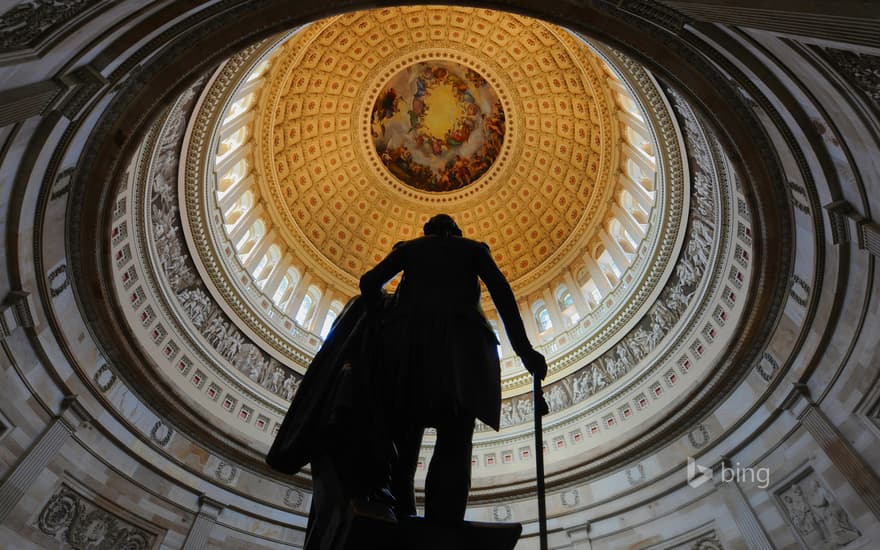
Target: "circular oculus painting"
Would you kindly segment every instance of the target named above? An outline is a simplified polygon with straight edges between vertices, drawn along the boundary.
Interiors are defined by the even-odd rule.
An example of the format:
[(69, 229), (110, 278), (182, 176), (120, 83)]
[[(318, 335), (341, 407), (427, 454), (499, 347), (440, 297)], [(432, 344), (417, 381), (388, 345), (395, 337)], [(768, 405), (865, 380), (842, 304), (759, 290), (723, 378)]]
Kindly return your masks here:
[(411, 65), (393, 76), (382, 90), (373, 107), (371, 123), (375, 148), (383, 163), (395, 178), (416, 189), (431, 192), (447, 192), (463, 188), (476, 180), (489, 169), (499, 154), (505, 135), (505, 115), (497, 95), (487, 81), (476, 71), (453, 62), (438, 60)]

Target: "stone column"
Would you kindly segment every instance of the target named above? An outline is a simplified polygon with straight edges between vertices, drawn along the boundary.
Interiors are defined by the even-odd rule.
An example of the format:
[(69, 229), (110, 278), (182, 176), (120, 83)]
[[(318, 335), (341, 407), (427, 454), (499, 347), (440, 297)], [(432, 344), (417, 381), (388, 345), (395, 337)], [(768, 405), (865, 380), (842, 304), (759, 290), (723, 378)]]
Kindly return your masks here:
[(292, 264), (293, 258), (288, 252), (278, 261), (271, 271), (263, 288), (274, 294), (274, 293), (288, 269)]
[(867, 466), (862, 458), (847, 440), (840, 433), (810, 396), (806, 384), (797, 383), (781, 405), (790, 411), (807, 430), (838, 470), (845, 478), (875, 516), (880, 520), (880, 480), (871, 468)]
[(224, 508), (222, 504), (203, 495), (199, 497), (200, 508), (193, 523), (190, 528), (183, 546), (181, 550), (200, 550), (204, 548), (208, 541), (211, 532), (220, 514)]
[(654, 204), (654, 200), (641, 184), (634, 181), (624, 174), (619, 174), (619, 180), (620, 184), (624, 190), (628, 191), (645, 212), (649, 212)]
[(773, 33), (815, 38), (827, 41), (866, 45), (877, 48), (880, 44), (880, 18), (873, 2), (805, 2), (801, 0), (775, 0), (771, 2), (750, 0), (658, 0), (659, 2), (694, 20), (736, 27), (744, 27), (769, 31)]
[(31, 117), (45, 114), (52, 104), (63, 92), (63, 86), (54, 80), (47, 80), (0, 92), (0, 127), (23, 121)]
[(31, 294), (22, 290), (12, 290), (4, 299), (0, 305), (0, 341), (6, 339), (16, 328), (23, 327), (27, 328), (34, 327), (35, 321), (32, 311), (34, 310), (33, 301)]
[(612, 212), (621, 223), (627, 231), (638, 243), (645, 235), (645, 231), (631, 213), (622, 208), (621, 206), (615, 203), (612, 207)]
[(263, 212), (263, 205), (257, 205), (246, 213), (237, 221), (232, 230), (228, 232), (229, 238), (235, 248), (237, 247), (239, 242), (249, 228), (250, 228)]
[(275, 234), (274, 229), (266, 232), (261, 240), (256, 244), (254, 248), (250, 253), (244, 265), (245, 268), (255, 279), (258, 274), (254, 272), (257, 266), (275, 240)]
[(289, 300), (285, 309), (285, 314), (289, 317), (293, 318), (296, 314), (307, 291), (312, 279), (311, 274), (306, 272), (302, 276), (293, 292), (293, 294)]
[(328, 287), (322, 295), (317, 305), (309, 325), (309, 330), (315, 334), (319, 334), (322, 328), (328, 311), (334, 295), (332, 291)]
[(227, 156), (215, 165), (215, 171), (219, 182), (239, 161), (245, 158), (250, 148), (245, 145), (234, 150)]
[(549, 313), (554, 334), (558, 335), (562, 333), (566, 327), (563, 322), (561, 313), (558, 302), (552, 291), (548, 288), (543, 290), (543, 296)]
[(587, 521), (585, 525), (569, 529), (566, 532), (572, 545), (568, 548), (572, 550), (592, 550), (592, 542), (590, 536), (590, 525)]
[(563, 275), (566, 285), (573, 299), (577, 312), (582, 319), (590, 310), (580, 286), (576, 281), (570, 271), (566, 271)]
[(586, 266), (594, 282), (597, 286), (603, 298), (612, 290), (611, 284), (606, 275), (593, 257), (589, 255), (585, 255), (584, 258)]
[(12, 469), (0, 484), (0, 523), (4, 522), (11, 511), (41, 473), (68, 441), (79, 425), (87, 419), (84, 409), (76, 401), (76, 396), (68, 396), (63, 399), (60, 413), (56, 415), (48, 426), (27, 452)]
[(622, 273), (630, 265), (630, 261), (622, 247), (618, 241), (603, 229), (601, 229), (599, 235), (602, 243), (608, 251)]
[(253, 180), (253, 174), (250, 174), (232, 185), (223, 195), (223, 196), (218, 203), (218, 207), (225, 216), (227, 212), (241, 196), (246, 191), (251, 188), (258, 189)]
[[(716, 487), (730, 511), (741, 534), (750, 550), (774, 550), (774, 547), (739, 485), (734, 481), (716, 481)], [(722, 458), (722, 467), (731, 467), (728, 458)], [(713, 476), (716, 480), (721, 476), (717, 474)]]

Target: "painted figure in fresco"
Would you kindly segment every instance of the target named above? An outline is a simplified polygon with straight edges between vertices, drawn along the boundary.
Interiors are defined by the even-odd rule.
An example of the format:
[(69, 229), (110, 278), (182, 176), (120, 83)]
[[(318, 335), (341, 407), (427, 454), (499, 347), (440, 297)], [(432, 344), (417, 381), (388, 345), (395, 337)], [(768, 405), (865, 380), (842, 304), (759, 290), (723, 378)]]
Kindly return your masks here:
[(476, 418), (498, 431), (500, 422), (501, 390), (497, 340), (480, 307), (480, 279), (485, 283), (500, 315), (514, 349), (530, 372), (542, 379), (546, 373), (546, 361), (529, 343), (512, 290), (484, 244), (465, 238), (451, 217), (441, 213), (425, 223), (423, 237), (397, 244), (388, 256), (361, 278), (360, 287), (364, 299), (375, 304), (382, 304), (382, 286), (402, 271), (403, 277), (397, 289), (393, 306), (385, 312), (379, 333), (380, 347), (376, 363), (377, 377), (390, 399), (386, 406), (389, 428), (399, 456), (392, 466), (392, 492), (397, 500), (395, 511), (398, 516), (416, 514), (413, 484), (422, 436), (426, 427), (436, 427), (437, 439), (426, 482), (426, 518), (460, 521), (464, 516), (470, 485), (472, 439)]
[(504, 138), (505, 118), (501, 103), (487, 81), (472, 70), (446, 61), (419, 64), (406, 68), (391, 79), (373, 107), (371, 131), (378, 156), (394, 177), (411, 186), (425, 191), (442, 192), (456, 190), (473, 182), (488, 170), (500, 153)]

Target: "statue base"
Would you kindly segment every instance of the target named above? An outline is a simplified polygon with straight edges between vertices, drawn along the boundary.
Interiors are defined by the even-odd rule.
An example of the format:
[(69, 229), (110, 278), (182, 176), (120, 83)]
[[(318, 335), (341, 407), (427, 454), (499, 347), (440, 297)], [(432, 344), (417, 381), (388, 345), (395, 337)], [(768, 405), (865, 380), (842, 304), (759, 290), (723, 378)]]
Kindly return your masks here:
[(518, 523), (491, 523), (460, 521), (434, 521), (419, 517), (402, 518), (396, 523), (372, 516), (360, 515), (355, 512), (346, 541), (345, 550), (512, 550), (519, 538), (522, 530), (522, 525)]

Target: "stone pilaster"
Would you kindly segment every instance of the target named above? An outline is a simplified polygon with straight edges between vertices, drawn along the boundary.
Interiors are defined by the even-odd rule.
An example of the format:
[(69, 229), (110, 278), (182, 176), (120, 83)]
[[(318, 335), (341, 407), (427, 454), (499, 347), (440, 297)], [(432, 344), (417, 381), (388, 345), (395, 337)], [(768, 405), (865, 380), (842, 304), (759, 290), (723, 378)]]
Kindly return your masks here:
[(783, 403), (783, 407), (789, 410), (807, 430), (823, 451), (875, 516), (880, 520), (880, 480), (871, 468), (869, 468), (848, 441), (840, 433), (810, 396), (805, 384), (795, 384), (792, 391)]
[(193, 523), (190, 528), (183, 546), (181, 550), (201, 550), (206, 546), (212, 530), (223, 508), (222, 504), (203, 495), (199, 499), (200, 508)]
[[(745, 542), (750, 550), (774, 550), (774, 547), (746, 497), (734, 479), (730, 481), (716, 481), (716, 488), (730, 511)], [(725, 457), (722, 461), (722, 467), (730, 467), (729, 461)], [(717, 475), (713, 477), (717, 480), (721, 477)]]
[(76, 401), (76, 396), (70, 396), (63, 399), (61, 410), (27, 452), (18, 462), (0, 484), (0, 523), (4, 522), (8, 515), (42, 472), (71, 437), (78, 427), (85, 419), (84, 411)]
[(0, 305), (0, 341), (9, 336), (14, 330), (20, 327), (33, 327), (35, 323), (32, 312), (34, 308), (31, 295), (27, 292), (20, 290), (12, 290), (4, 299)]

